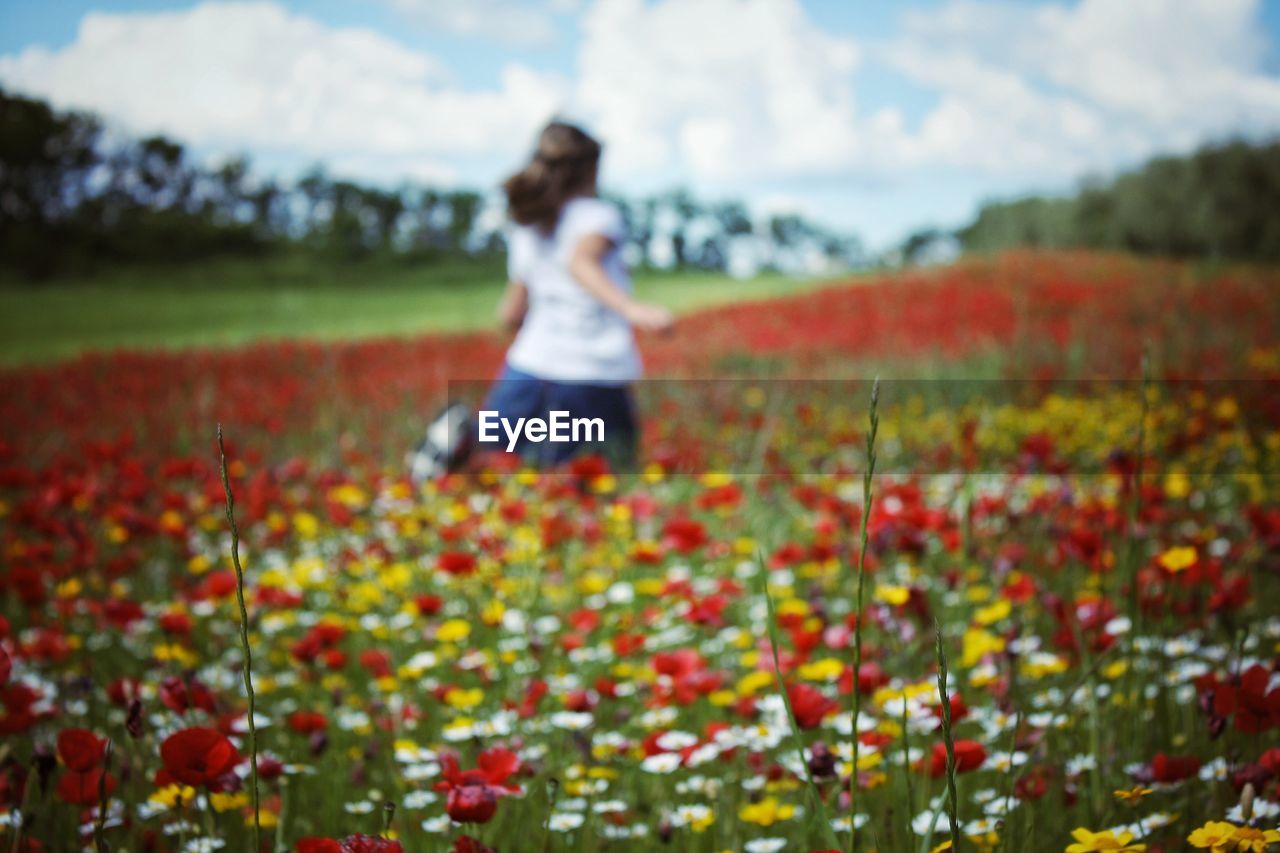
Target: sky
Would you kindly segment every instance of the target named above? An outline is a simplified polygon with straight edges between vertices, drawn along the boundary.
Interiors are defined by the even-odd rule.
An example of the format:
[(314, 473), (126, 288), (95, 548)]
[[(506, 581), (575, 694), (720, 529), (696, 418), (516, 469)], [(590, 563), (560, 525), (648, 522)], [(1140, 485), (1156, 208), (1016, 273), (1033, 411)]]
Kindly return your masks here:
[(333, 174), (389, 185), (403, 180), (492, 189), (529, 154), (537, 129), (553, 115), (582, 123), (606, 143), (602, 182), (611, 190), (636, 195), (684, 185), (707, 199), (742, 199), (760, 213), (797, 212), (884, 249), (922, 226), (953, 227), (969, 221), (984, 200), (1039, 192), (1068, 192), (1085, 176), (1106, 176), (1160, 155), (1231, 137), (1259, 139), (1280, 135), (1280, 0), (535, 0), (205, 0), (0, 0), (0, 87), (97, 113), (122, 134), (169, 134), (209, 161), (246, 153), (259, 172), (288, 178), (320, 162)]

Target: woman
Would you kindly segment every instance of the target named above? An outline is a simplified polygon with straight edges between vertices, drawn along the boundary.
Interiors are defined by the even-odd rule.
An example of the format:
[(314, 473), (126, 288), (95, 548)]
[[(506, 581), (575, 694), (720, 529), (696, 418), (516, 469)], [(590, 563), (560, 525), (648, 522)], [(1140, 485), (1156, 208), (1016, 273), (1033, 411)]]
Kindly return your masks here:
[[(602, 453), (618, 464), (634, 458), (637, 430), (629, 385), (641, 376), (642, 367), (632, 328), (663, 333), (673, 328), (673, 315), (663, 307), (637, 302), (620, 252), (625, 238), (623, 217), (616, 206), (596, 196), (601, 145), (579, 127), (554, 121), (541, 132), (531, 161), (503, 184), (514, 226), (509, 239), (508, 286), (497, 311), (502, 325), (517, 334), (506, 355), (504, 366), (481, 409), (482, 419), (471, 424), (471, 441), (444, 442), (460, 448), (440, 454), (449, 468), (473, 444), (482, 449), (514, 449), (536, 464), (554, 465), (581, 451)], [(603, 443), (589, 429), (582, 432), (592, 440), (556, 442), (525, 433), (513, 438), (491, 426), (501, 420), (509, 425), (547, 417), (556, 410), (573, 417), (603, 422)], [(455, 408), (443, 415), (445, 437), (467, 416)]]

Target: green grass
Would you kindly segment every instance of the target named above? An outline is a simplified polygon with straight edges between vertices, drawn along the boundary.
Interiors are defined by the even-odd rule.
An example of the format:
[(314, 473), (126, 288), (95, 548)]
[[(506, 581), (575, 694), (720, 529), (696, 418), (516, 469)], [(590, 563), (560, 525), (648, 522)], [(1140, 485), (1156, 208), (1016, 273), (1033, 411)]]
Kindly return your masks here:
[[(0, 363), (10, 364), (57, 360), (88, 350), (233, 346), (256, 340), (291, 338), (338, 339), (474, 330), (493, 327), (495, 307), (506, 279), (499, 261), (449, 260), (420, 263), (389, 259), (347, 264), (325, 264), (308, 255), (288, 254), (258, 259), (231, 259), (167, 270), (120, 270), (87, 278), (38, 283), (0, 281)], [(654, 272), (635, 276), (638, 296), (683, 312), (716, 304), (795, 293), (824, 282), (767, 273), (745, 281), (718, 274)]]

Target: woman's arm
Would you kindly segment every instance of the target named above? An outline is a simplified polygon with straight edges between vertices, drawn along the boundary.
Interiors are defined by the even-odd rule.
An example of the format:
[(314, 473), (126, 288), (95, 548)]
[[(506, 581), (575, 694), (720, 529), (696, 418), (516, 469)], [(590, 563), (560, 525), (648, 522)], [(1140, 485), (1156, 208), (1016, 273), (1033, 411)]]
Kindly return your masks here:
[(603, 304), (616, 312), (638, 329), (662, 332), (669, 331), (674, 325), (674, 318), (670, 311), (660, 306), (638, 302), (611, 280), (603, 265), (603, 260), (612, 247), (612, 240), (602, 235), (589, 235), (582, 238), (575, 247), (569, 263), (569, 271), (582, 287)]
[(508, 284), (502, 298), (499, 303), (497, 311), (500, 324), (504, 331), (515, 333), (521, 326), (528, 308), (528, 291), (523, 282), (512, 280)]

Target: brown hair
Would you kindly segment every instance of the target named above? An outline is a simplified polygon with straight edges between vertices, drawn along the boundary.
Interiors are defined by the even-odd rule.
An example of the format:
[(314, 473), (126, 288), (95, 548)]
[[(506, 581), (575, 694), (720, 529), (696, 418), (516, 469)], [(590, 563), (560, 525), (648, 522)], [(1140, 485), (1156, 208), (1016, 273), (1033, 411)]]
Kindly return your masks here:
[(535, 226), (540, 230), (548, 233), (554, 230), (563, 206), (569, 199), (593, 190), (601, 149), (600, 143), (577, 126), (554, 120), (544, 128), (539, 137), (536, 149), (529, 164), (504, 182), (503, 189), (507, 195), (509, 216), (518, 224)]

